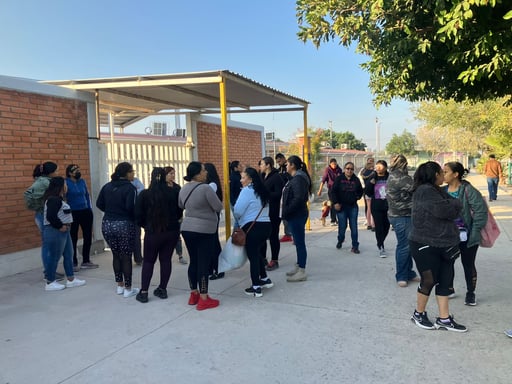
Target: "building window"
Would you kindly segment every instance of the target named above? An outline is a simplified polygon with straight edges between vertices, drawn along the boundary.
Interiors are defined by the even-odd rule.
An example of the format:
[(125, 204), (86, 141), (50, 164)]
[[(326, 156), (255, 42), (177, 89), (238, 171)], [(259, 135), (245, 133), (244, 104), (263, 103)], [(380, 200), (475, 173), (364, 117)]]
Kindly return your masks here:
[(162, 136), (166, 136), (167, 134), (167, 123), (163, 122), (153, 122), (153, 135)]

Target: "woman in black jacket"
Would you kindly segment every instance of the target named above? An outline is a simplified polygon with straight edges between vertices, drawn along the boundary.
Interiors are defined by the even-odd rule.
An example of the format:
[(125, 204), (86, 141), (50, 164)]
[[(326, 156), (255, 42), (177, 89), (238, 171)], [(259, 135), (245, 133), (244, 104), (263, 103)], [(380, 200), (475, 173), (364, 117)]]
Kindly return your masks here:
[[(279, 268), (279, 261), (278, 263), (280, 249), (279, 230), (281, 219), (279, 215), (281, 197), (284, 184), (283, 179), (276, 168), (274, 166), (274, 160), (270, 157), (264, 157), (259, 163), (262, 180), (270, 195), (269, 214), (272, 228), (270, 236), (271, 260), (266, 267), (267, 272)], [(262, 258), (266, 260), (267, 245), (265, 241), (265, 245), (262, 249)]]
[(179, 221), (182, 216), (182, 209), (178, 207), (178, 189), (172, 189), (167, 186), (165, 169), (157, 167), (153, 169), (151, 176), (151, 183), (149, 189), (143, 191), (138, 195), (135, 208), (136, 224), (145, 229), (144, 244), (144, 255), (141, 278), (141, 289), (136, 298), (139, 302), (148, 303), (148, 291), (157, 257), (160, 262), (160, 285), (153, 291), (154, 295), (162, 299), (167, 299), (167, 286), (171, 273), (171, 262), (172, 254), (178, 240), (180, 225)]
[[(421, 281), (417, 291), (417, 304), (411, 319), (418, 327), (425, 329), (442, 329), (460, 332), (466, 332), (468, 328), (455, 322), (449, 311), (448, 297), (451, 292), (450, 288), (453, 280), (453, 265), (456, 258), (459, 254), (459, 230), (454, 221), (462, 215), (462, 205), (460, 200), (450, 197), (440, 186), (444, 181), (444, 171), (438, 163), (430, 161), (419, 166), (414, 176), (414, 189), (412, 203), (412, 229), (409, 236), (411, 253), (421, 277)], [(439, 309), (439, 316), (434, 324), (429, 319), (425, 310), (431, 292), (434, 288)]]
[(140, 290), (132, 287), (132, 263), (131, 256), (134, 250), (135, 242), (135, 222), (134, 214), (137, 191), (131, 182), (134, 177), (134, 170), (131, 164), (126, 162), (122, 162), (117, 165), (114, 172), (111, 176), (111, 181), (103, 186), (98, 196), (96, 203), (97, 208), (104, 212), (104, 216), (102, 222), (102, 233), (105, 240), (111, 249), (113, 258), (113, 266), (117, 288), (117, 294), (122, 295), (126, 298), (136, 295)]
[(340, 250), (345, 239), (345, 235), (348, 221), (350, 228), (352, 245), (351, 252), (359, 255), (358, 229), (357, 225), (358, 211), (358, 205), (357, 201), (363, 196), (363, 188), (358, 177), (354, 175), (354, 163), (348, 161), (344, 166), (343, 174), (337, 177), (332, 188), (332, 195), (334, 208), (337, 212), (338, 220), (338, 235), (336, 248)]
[(305, 226), (309, 213), (307, 202), (311, 193), (311, 180), (307, 170), (306, 164), (297, 156), (293, 155), (288, 158), (287, 163), (287, 172), (291, 175), (291, 179), (287, 182), (283, 190), (282, 203), (282, 211), (281, 218), (287, 221), (293, 237), (297, 254), (297, 262), (294, 268), (290, 271), (286, 273), (288, 282), (296, 282), (308, 280), (305, 269), (307, 258), (307, 251), (305, 241)]

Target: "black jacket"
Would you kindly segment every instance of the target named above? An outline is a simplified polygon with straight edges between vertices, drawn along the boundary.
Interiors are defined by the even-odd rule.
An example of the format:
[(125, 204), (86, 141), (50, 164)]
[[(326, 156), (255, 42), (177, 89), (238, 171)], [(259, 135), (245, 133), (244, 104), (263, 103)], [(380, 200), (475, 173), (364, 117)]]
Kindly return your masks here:
[[(364, 194), (372, 199), (371, 209), (379, 211), (388, 211), (388, 203), (386, 199), (386, 191), (387, 181), (389, 177), (389, 173), (386, 171), (385, 175), (379, 177), (375, 171), (369, 178), (369, 183), (365, 186), (364, 190)], [(377, 193), (380, 196), (376, 196), (376, 186), (378, 186), (379, 190)]]
[[(178, 205), (178, 196), (180, 188), (169, 188), (165, 187), (165, 194), (162, 198), (163, 201), (159, 202), (160, 214), (166, 218), (167, 226), (160, 231), (163, 232), (180, 229), (180, 221), (183, 211)], [(157, 233), (157, 228), (154, 228), (154, 224), (150, 215), (150, 200), (151, 192), (148, 190), (144, 190), (139, 195), (136, 202), (135, 211), (136, 223), (148, 232), (153, 233)]]
[(304, 214), (308, 215), (308, 209), (307, 204), (309, 196), (310, 181), (307, 175), (303, 172), (299, 170), (286, 184), (283, 190), (282, 203), (282, 212), (281, 216), (285, 221)]
[(268, 191), (270, 195), (269, 216), (271, 220), (278, 219), (279, 217), (280, 203), (282, 195), (284, 184), (283, 180), (279, 173), (277, 169), (274, 169), (267, 175), (263, 173), (262, 176), (263, 182)]
[(134, 221), (135, 202), (137, 193), (136, 187), (132, 185), (130, 181), (126, 179), (120, 179), (122, 180), (111, 181), (103, 186), (98, 196), (96, 203), (97, 208), (98, 208), (105, 213), (104, 219), (114, 221), (122, 221), (126, 220), (130, 221)]
[(333, 200), (332, 203), (335, 204), (340, 204), (343, 206), (356, 205), (358, 200), (362, 197), (363, 193), (363, 188), (360, 181), (358, 177), (352, 176), (350, 180), (346, 178), (345, 174), (341, 174), (341, 175), (337, 177), (332, 188), (332, 192), (331, 195)]
[(229, 178), (230, 184), (230, 203), (233, 207), (234, 206), (242, 188), (241, 180), (241, 176), (240, 172), (236, 171), (234, 171), (230, 174)]

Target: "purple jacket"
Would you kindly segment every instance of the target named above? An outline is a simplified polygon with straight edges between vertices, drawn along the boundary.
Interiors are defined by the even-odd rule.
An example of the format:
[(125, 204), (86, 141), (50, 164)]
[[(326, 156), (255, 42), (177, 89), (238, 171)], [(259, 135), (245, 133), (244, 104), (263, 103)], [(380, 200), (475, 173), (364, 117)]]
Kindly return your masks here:
[(329, 164), (329, 166), (327, 166), (324, 172), (321, 182), (323, 184), (327, 182), (327, 186), (329, 190), (331, 189), (337, 176), (338, 176), (342, 174), (342, 169), (341, 169), (338, 164), (335, 169), (332, 169)]

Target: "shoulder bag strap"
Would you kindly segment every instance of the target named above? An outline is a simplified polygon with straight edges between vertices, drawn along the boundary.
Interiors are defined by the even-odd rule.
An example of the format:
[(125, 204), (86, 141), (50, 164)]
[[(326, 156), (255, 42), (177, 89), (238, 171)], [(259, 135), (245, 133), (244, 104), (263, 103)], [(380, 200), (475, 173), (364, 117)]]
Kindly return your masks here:
[(193, 188), (185, 200), (183, 204), (184, 208), (187, 208), (185, 207), (186, 203), (195, 189), (201, 185), (205, 183), (200, 183), (193, 187)]
[(246, 234), (249, 233), (249, 232), (252, 228), (256, 222), (258, 218), (262, 212), (262, 211), (264, 207), (263, 205), (259, 212), (257, 216), (251, 224), (247, 231), (246, 230)]

